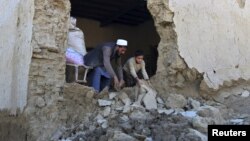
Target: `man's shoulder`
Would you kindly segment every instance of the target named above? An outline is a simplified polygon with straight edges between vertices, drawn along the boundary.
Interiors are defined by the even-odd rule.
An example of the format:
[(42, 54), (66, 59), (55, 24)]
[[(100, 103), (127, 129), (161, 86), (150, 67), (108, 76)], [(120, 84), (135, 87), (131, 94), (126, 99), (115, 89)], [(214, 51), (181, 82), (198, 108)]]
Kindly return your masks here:
[(105, 47), (113, 47), (117, 44), (114, 42), (107, 42), (102, 44), (101, 44), (98, 46)]

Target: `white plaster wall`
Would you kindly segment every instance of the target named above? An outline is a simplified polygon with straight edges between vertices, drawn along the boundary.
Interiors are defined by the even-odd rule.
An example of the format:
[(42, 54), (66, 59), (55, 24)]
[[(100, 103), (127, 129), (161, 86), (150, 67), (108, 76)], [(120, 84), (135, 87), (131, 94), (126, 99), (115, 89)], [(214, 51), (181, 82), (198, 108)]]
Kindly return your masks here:
[[(247, 80), (250, 78), (250, 42), (249, 38), (250, 32), (250, 1), (240, 0), (169, 0), (170, 9), (174, 12), (174, 21), (176, 28), (175, 28), (178, 38), (178, 43), (180, 55), (182, 56), (190, 68), (196, 68), (200, 73), (204, 73), (204, 80), (210, 88), (217, 89), (226, 81), (237, 80), (240, 78)], [(245, 4), (238, 2), (245, 2)]]
[(28, 80), (29, 67), (31, 60), (32, 53), (32, 49), (30, 44), (32, 35), (32, 24), (34, 12), (34, 5), (33, 0), (0, 0), (0, 62), (0, 109), (10, 109), (14, 111), (18, 108), (22, 109), (26, 105)]

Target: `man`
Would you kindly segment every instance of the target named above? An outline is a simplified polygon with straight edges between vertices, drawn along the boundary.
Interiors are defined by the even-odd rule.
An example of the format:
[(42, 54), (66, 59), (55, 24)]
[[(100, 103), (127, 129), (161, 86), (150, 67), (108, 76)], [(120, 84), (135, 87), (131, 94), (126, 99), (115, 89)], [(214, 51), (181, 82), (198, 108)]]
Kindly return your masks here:
[(143, 51), (139, 50), (137, 50), (134, 55), (134, 57), (131, 57), (125, 64), (123, 68), (124, 71), (125, 85), (129, 87), (133, 86), (137, 83), (140, 87), (141, 81), (139, 77), (138, 78), (138, 73), (141, 72), (143, 76), (143, 78), (149, 82), (149, 78), (145, 68), (144, 55)]
[[(116, 42), (112, 42), (106, 43), (99, 45), (94, 49), (86, 54), (84, 57), (84, 61), (85, 65), (90, 66), (94, 68), (92, 73), (91, 76), (92, 80), (91, 85), (97, 92), (99, 92), (106, 87), (107, 88), (109, 88), (110, 82), (112, 78), (114, 82), (114, 88), (116, 89), (120, 89), (124, 83), (122, 69), (121, 60), (121, 56), (124, 55), (127, 49), (127, 41), (122, 39), (118, 39)], [(118, 77), (116, 74), (111, 64), (111, 60), (113, 60), (115, 58), (118, 71)]]

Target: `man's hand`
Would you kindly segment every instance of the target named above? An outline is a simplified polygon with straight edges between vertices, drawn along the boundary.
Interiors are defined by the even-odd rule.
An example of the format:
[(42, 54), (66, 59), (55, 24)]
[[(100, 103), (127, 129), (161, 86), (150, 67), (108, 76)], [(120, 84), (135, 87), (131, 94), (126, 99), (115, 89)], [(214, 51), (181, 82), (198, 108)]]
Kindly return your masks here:
[(114, 77), (114, 88), (118, 91), (120, 88), (119, 84), (120, 86), (118, 78), (115, 76)]
[(148, 84), (148, 85), (152, 87), (152, 85), (149, 79), (147, 80), (146, 80)]
[(141, 86), (143, 82), (138, 78), (136, 78), (137, 83), (140, 87)]
[(122, 88), (124, 86), (125, 82), (123, 79), (121, 81), (120, 79), (119, 87)]

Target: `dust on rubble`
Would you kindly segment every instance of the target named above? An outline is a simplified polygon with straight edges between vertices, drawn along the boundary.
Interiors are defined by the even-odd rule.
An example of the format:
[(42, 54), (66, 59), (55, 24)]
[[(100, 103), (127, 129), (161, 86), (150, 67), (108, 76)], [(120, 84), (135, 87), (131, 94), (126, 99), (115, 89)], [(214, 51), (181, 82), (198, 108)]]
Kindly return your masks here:
[[(194, 99), (190, 97), (185, 97), (181, 94), (171, 93), (164, 99), (158, 95), (156, 90), (145, 82), (141, 88), (134, 86), (136, 87), (125, 88), (119, 92), (113, 92), (103, 91), (99, 94), (90, 93), (86, 94), (85, 98), (90, 100), (85, 104), (88, 108), (88, 103), (93, 103), (95, 108), (89, 109), (88, 113), (79, 123), (58, 129), (58, 132), (54, 133), (52, 140), (69, 141), (94, 141), (99, 140), (106, 141), (110, 140), (121, 141), (147, 141), (170, 140), (201, 141), (207, 141), (207, 125), (212, 124), (249, 124), (249, 112), (246, 110), (237, 111), (240, 101), (246, 101), (242, 103), (246, 107), (249, 102), (249, 92), (243, 91), (240, 94), (230, 95), (229, 96), (225, 94), (223, 104), (215, 100), (207, 101), (201, 99)], [(70, 114), (75, 115), (80, 114), (73, 112)], [(77, 99), (77, 97), (71, 97), (71, 99)], [(238, 103), (235, 106), (232, 102)]]

